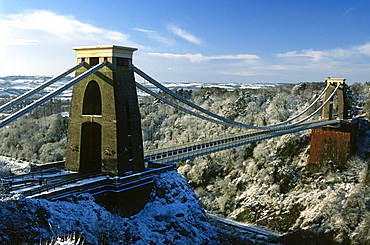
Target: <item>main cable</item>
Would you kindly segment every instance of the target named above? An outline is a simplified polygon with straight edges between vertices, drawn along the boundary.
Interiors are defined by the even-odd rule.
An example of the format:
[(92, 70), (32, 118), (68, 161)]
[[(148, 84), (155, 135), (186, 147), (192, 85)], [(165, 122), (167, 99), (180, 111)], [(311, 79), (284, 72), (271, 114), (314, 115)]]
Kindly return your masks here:
[[(320, 98), (326, 92), (329, 87), (329, 83), (326, 87), (318, 97), (311, 105), (298, 115), (293, 118), (287, 120), (283, 122), (266, 126), (256, 126), (240, 123), (226, 118), (218, 115), (207, 110), (187, 100), (181, 96), (173, 92), (157, 81), (142, 71), (138, 68), (136, 66), (132, 65), (133, 70), (140, 76), (155, 86), (171, 96), (176, 99), (191, 107), (223, 122), (234, 127), (240, 127), (250, 129), (274, 130), (281, 128), (286, 128), (293, 124), (285, 126), (275, 127), (279, 125), (285, 124), (293, 120), (302, 115), (312, 107)], [(307, 120), (317, 113), (321, 110), (323, 106), (322, 106), (312, 114), (298, 122), (292, 125), (296, 125)], [(330, 97), (325, 103), (326, 104), (332, 97), (335, 93), (337, 91), (338, 87), (337, 87)]]

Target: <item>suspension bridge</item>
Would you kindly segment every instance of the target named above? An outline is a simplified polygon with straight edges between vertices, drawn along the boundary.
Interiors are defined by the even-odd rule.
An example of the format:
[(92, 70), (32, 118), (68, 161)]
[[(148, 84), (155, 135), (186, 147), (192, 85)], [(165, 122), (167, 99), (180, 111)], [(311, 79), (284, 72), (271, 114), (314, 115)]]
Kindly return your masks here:
[[(326, 79), (326, 86), (309, 106), (293, 117), (285, 121), (270, 125), (248, 125), (220, 116), (193, 103), (167, 88), (133, 64), (132, 56), (136, 48), (113, 46), (75, 48), (78, 64), (29, 91), (1, 106), (0, 112), (6, 112), (20, 103), (74, 72), (76, 77), (0, 121), (0, 128), (9, 124), (65, 91), (73, 87), (68, 130), (68, 139), (66, 153), (66, 161), (56, 167), (69, 170), (58, 176), (47, 172), (47, 169), (25, 175), (8, 177), (6, 181), (10, 192), (23, 194), (30, 197), (41, 197), (56, 200), (64, 198), (78, 192), (88, 192), (98, 197), (102, 195), (111, 199), (113, 194), (131, 192), (131, 196), (137, 196), (137, 187), (146, 189), (137, 198), (135, 212), (143, 203), (143, 196), (148, 196), (156, 174), (176, 168), (173, 163), (267, 139), (304, 130), (327, 127), (332, 131), (339, 129), (351, 119), (349, 113), (351, 103), (345, 79)], [(243, 129), (242, 133), (175, 146), (144, 152), (143, 147), (138, 101), (136, 92), (137, 88), (166, 104), (193, 116), (215, 124)], [(153, 85), (167, 97), (146, 87), (135, 80), (135, 74)], [(321, 119), (313, 119), (320, 115)]]

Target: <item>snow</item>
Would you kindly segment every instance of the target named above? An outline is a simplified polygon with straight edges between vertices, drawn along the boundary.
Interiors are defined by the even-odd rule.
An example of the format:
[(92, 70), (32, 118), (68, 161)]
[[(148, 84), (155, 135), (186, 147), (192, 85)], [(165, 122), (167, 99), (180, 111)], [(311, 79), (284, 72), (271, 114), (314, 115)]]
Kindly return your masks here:
[[(268, 84), (240, 83), (206, 83), (198, 82), (200, 83), (188, 82), (162, 82), (163, 85), (170, 89), (183, 89), (192, 90), (199, 89), (202, 87), (207, 88), (212, 87), (216, 87), (232, 91), (236, 89), (258, 89), (268, 87), (275, 87), (279, 84)], [(50, 79), (50, 77), (31, 77), (27, 79), (22, 79), (14, 78), (14, 80), (10, 80), (10, 85), (5, 88), (1, 91), (1, 95), (14, 97), (34, 88)], [(49, 92), (54, 91), (58, 87), (62, 85), (67, 81), (71, 79), (69, 76), (55, 83), (44, 89), (44, 92)], [(70, 99), (72, 95), (72, 89), (68, 89), (67, 91), (64, 91), (61, 95), (57, 96), (60, 99)], [(161, 90), (157, 88), (149, 82), (143, 81), (139, 82), (152, 90), (156, 92), (160, 92)], [(138, 89), (137, 92), (139, 99), (148, 95), (145, 93)], [(37, 95), (42, 95), (42, 92)]]
[(6, 164), (4, 165), (10, 169), (12, 173), (16, 174), (20, 174), (27, 173), (30, 171), (30, 163), (28, 162), (17, 160), (8, 157), (2, 156), (0, 156), (0, 161)]
[(50, 241), (55, 237), (61, 237), (72, 234), (80, 234), (87, 244), (99, 244), (103, 241), (112, 244), (217, 244), (218, 230), (207, 222), (206, 215), (194, 193), (185, 180), (175, 171), (159, 174), (156, 180), (156, 184), (152, 191), (150, 200), (144, 208), (137, 214), (129, 218), (124, 218), (109, 212), (104, 208), (96, 204), (92, 196), (87, 194), (82, 194), (71, 198), (67, 201), (61, 201), (53, 202), (42, 199), (25, 198), (21, 196), (16, 196), (2, 200), (0, 204), (0, 244), (7, 244), (29, 242)]
[(2, 96), (3, 95), (11, 96), (18, 95), (13, 92), (1, 92)]
[(236, 233), (230, 226), (227, 231), (210, 221), (195, 194), (185, 179), (175, 171), (158, 174), (148, 202), (140, 212), (133, 216), (127, 218), (108, 211), (103, 207), (97, 204), (92, 196), (88, 194), (81, 194), (72, 196), (66, 201), (49, 201), (44, 199), (26, 198), (21, 195), (17, 195), (2, 199), (0, 203), (0, 244), (50, 244), (163, 244), (240, 244), (240, 242), (231, 243), (227, 241), (241, 241), (248, 244), (267, 244), (266, 239), (270, 234), (266, 231), (254, 227), (250, 229), (257, 229), (261, 235), (252, 234), (241, 230)]
[(358, 129), (356, 137), (356, 143), (357, 151), (356, 153), (360, 158), (365, 159), (367, 158), (370, 152), (370, 122), (364, 118), (356, 118), (353, 122), (353, 123), (357, 123), (358, 121)]
[(60, 113), (61, 116), (64, 117), (69, 117), (69, 112), (64, 112)]
[[(100, 177), (90, 178), (79, 181), (66, 185), (65, 185), (51, 189), (48, 190), (37, 194), (30, 197), (32, 198), (44, 195), (50, 193), (59, 191), (65, 189), (78, 186), (82, 186), (88, 184), (96, 182), (101, 181), (106, 179), (106, 177), (102, 176), (98, 176)], [(22, 191), (24, 190), (26, 189), (22, 189)]]

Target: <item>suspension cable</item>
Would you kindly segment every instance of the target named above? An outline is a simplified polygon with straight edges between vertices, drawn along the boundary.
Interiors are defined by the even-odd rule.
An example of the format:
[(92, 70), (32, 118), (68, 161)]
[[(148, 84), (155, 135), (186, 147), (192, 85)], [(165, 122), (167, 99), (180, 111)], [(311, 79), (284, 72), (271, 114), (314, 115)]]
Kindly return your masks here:
[(281, 125), (286, 124), (289, 122), (290, 122), (299, 117), (305, 113), (314, 106), (325, 93), (328, 89), (330, 85), (329, 82), (327, 85), (317, 98), (316, 98), (314, 102), (313, 102), (304, 110), (295, 116), (282, 122), (276, 124), (268, 125), (271, 126), (277, 126)]
[(230, 127), (234, 126), (235, 125), (231, 124), (221, 121), (211, 118), (204, 116), (198, 113), (192, 111), (186, 108), (181, 106), (176, 103), (171, 101), (164, 97), (154, 92), (150, 89), (147, 88), (139, 83), (136, 82), (136, 86), (140, 89), (158, 99), (177, 109), (181, 110), (184, 112), (192, 115), (202, 119), (207, 120), (214, 123), (219, 124)]
[(0, 107), (0, 112), (2, 112), (8, 109), (13, 106), (18, 104), (24, 100), (45, 88), (58, 81), (82, 66), (85, 65), (85, 62), (82, 62), (62, 73), (52, 78), (46, 82), (27, 92), (21, 95), (5, 104)]
[(290, 124), (291, 125), (296, 125), (308, 120), (309, 119), (315, 115), (317, 113), (325, 106), (326, 106), (326, 104), (330, 102), (333, 97), (336, 93), (340, 86), (340, 84), (338, 84), (326, 101), (315, 111), (305, 118), (297, 122)]
[(230, 124), (235, 126), (242, 127), (250, 129), (260, 129), (260, 127), (239, 123), (223, 117), (209, 111), (203, 108), (198, 106), (175, 93), (170, 90), (158, 82), (156, 81), (145, 73), (133, 65), (132, 66), (134, 71), (143, 78), (151, 83), (158, 88), (162, 90), (176, 99), (179, 100), (185, 104), (212, 117), (216, 118), (222, 121)]
[(55, 91), (51, 92), (39, 99), (20, 110), (9, 116), (1, 121), (0, 122), (0, 128), (1, 128), (16, 120), (20, 117), (34, 109), (39, 106), (43, 104), (47, 101), (71, 87), (92, 74), (93, 74), (102, 68), (107, 64), (107, 61), (104, 61), (81, 74), (77, 77), (56, 89)]
[[(240, 123), (223, 117), (213, 113), (189, 101), (177, 94), (173, 92), (142, 71), (138, 68), (132, 65), (133, 70), (139, 75), (146, 80), (151, 83), (155, 86), (176, 99), (199, 111), (200, 111), (210, 116), (218, 119), (232, 126), (241, 127), (251, 129), (262, 129), (266, 130), (270, 129), (279, 125), (285, 124), (293, 120), (298, 117), (298, 116), (292, 119), (288, 119), (288, 120), (280, 123), (266, 126), (256, 126)], [(309, 106), (311, 107), (305, 109), (299, 116), (306, 112), (312, 107), (327, 90), (329, 86), (329, 83), (327, 86), (316, 100)], [(292, 125), (296, 125), (299, 123), (306, 121), (324, 107), (320, 106), (318, 110), (317, 110), (309, 116), (296, 123)], [(325, 106), (335, 93), (339, 87), (337, 87), (326, 102), (324, 104)], [(278, 127), (279, 128), (284, 128), (289, 127), (291, 124), (290, 125)], [(215, 122), (218, 123), (220, 122)]]

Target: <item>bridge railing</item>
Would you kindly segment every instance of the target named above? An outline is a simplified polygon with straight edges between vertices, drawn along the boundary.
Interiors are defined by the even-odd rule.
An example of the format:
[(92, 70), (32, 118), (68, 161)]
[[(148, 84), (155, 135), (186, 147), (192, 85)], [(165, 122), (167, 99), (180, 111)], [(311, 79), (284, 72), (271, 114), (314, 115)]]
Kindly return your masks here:
[(21, 193), (26, 196), (30, 196), (41, 193), (42, 192), (47, 191), (61, 187), (65, 185), (71, 184), (88, 178), (92, 178), (102, 176), (101, 173), (93, 173), (91, 174), (80, 175), (77, 177), (75, 177), (68, 180), (66, 180), (51, 184), (47, 182), (47, 180), (46, 178), (46, 182), (42, 182), (43, 185), (42, 185), (37, 188), (31, 189)]
[[(229, 135), (225, 135), (209, 139), (199, 140), (201, 141), (183, 143), (180, 145), (176, 145), (159, 149), (150, 150), (146, 151), (146, 155), (154, 155), (158, 153), (160, 153), (164, 154), (167, 152), (171, 152), (178, 149), (196, 146), (197, 145), (207, 144), (211, 142), (218, 142), (224, 140), (230, 140), (234, 138), (237, 139), (241, 139), (255, 135), (260, 134), (265, 134), (273, 132), (277, 132), (291, 128), (297, 127), (297, 125), (291, 125), (293, 126), (287, 125), (289, 126), (272, 128), (268, 130), (260, 130), (258, 129), (248, 130), (245, 132), (234, 134)], [(310, 123), (320, 122), (322, 120), (316, 120)]]
[(193, 142), (189, 142), (181, 143), (181, 145), (176, 145), (168, 147), (160, 148), (162, 149), (157, 149), (149, 150), (145, 151), (145, 155), (152, 155), (157, 153), (170, 152), (174, 150), (175, 149), (190, 147), (195, 145), (208, 143), (211, 141), (219, 141), (227, 139), (234, 137), (237, 137), (248, 134), (251, 134), (263, 132), (267, 132), (269, 130), (260, 130), (252, 129), (254, 130), (249, 130), (245, 132), (241, 133), (233, 134), (229, 135), (225, 135), (208, 139), (201, 140)]
[[(31, 196), (47, 198), (52, 197), (55, 199), (56, 197), (60, 198), (62, 196), (64, 197), (71, 194), (79, 192), (89, 192), (94, 191), (96, 192), (99, 188), (99, 192), (90, 194), (98, 194), (105, 191), (109, 191), (111, 189), (110, 186), (116, 186), (114, 187), (122, 186), (124, 189), (129, 182), (133, 186), (137, 186), (134, 184), (138, 181), (152, 181), (153, 177), (162, 172), (173, 170), (175, 169), (175, 165), (162, 164), (158, 163), (156, 168), (146, 170), (146, 171), (133, 174), (126, 176), (118, 177), (114, 177), (104, 176), (100, 173), (93, 174), (80, 176), (69, 180), (59, 182), (59, 183), (46, 185), (36, 189), (28, 191), (21, 193), (26, 196)], [(88, 181), (85, 183), (78, 183), (76, 182), (86, 180), (96, 178), (101, 177), (95, 181)], [(58, 188), (62, 188), (63, 186), (67, 186), (63, 189), (57, 190)], [(75, 184), (69, 187), (68, 187), (69, 184)], [(43, 192), (47, 192), (43, 194)]]

